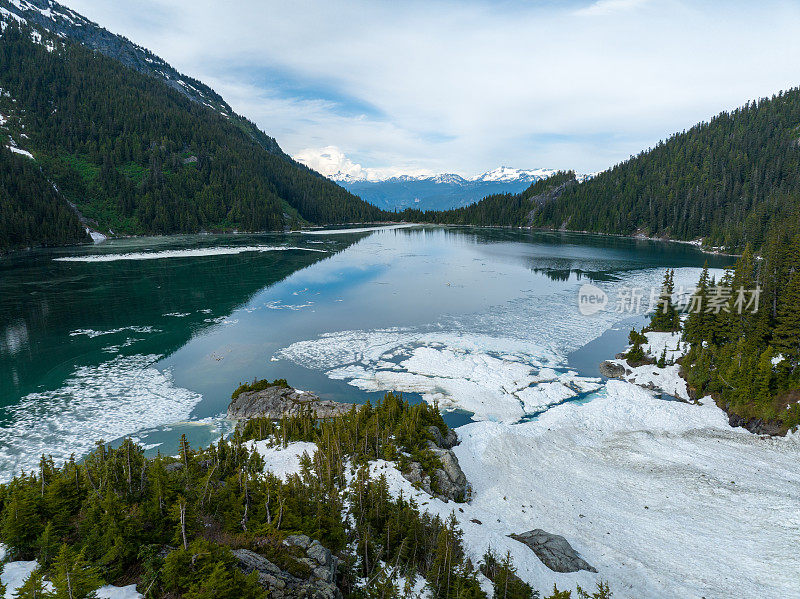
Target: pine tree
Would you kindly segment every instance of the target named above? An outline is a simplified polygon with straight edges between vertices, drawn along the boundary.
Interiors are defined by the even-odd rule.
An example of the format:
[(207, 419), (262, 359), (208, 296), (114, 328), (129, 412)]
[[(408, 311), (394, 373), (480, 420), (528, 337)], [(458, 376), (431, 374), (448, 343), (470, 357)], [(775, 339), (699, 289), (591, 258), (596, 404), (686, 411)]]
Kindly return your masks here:
[(706, 312), (708, 302), (710, 281), (708, 263), (705, 263), (698, 285), (687, 307), (688, 315), (684, 329), (684, 340), (690, 344), (701, 343), (709, 338), (709, 328), (708, 323), (709, 319)]
[(76, 553), (68, 545), (63, 544), (53, 564), (53, 573), (52, 581), (54, 589), (52, 599), (96, 599), (96, 591), (103, 583), (98, 569), (94, 567), (85, 559), (83, 551)]
[(41, 522), (37, 508), (37, 497), (34, 490), (30, 487), (18, 484), (11, 489), (11, 499), (3, 511), (4, 517), (2, 524), (2, 539), (8, 547), (10, 556), (16, 559), (32, 558), (36, 555), (38, 538), (42, 530)]
[(510, 552), (507, 552), (504, 558), (498, 565), (493, 582), (494, 592), (494, 597), (498, 599), (532, 599), (534, 592), (531, 586), (520, 579), (517, 575)]
[(650, 330), (662, 332), (669, 332), (678, 330), (680, 325), (680, 320), (678, 312), (673, 302), (672, 297), (674, 293), (674, 270), (668, 270), (665, 274), (664, 280), (658, 302), (651, 318)]
[(774, 356), (774, 352), (771, 346), (768, 346), (761, 355), (758, 360), (756, 374), (754, 382), (755, 386), (753, 395), (757, 401), (766, 402), (773, 397), (772, 389), (773, 369), (772, 360)]
[(557, 585), (554, 584), (552, 594), (547, 596), (545, 599), (571, 599), (571, 591), (567, 590), (561, 591), (558, 590)]
[(660, 368), (665, 368), (667, 364), (666, 363), (666, 348), (665, 346), (662, 352), (662, 353), (657, 362), (657, 366)]
[(45, 582), (43, 571), (39, 568), (35, 568), (11, 597), (15, 599), (50, 599), (52, 596), (48, 590)]
[(793, 370), (797, 368), (800, 363), (800, 270), (792, 275), (780, 302), (773, 335), (775, 349), (781, 353), (789, 362)]
[(52, 562), (57, 555), (60, 548), (60, 541), (54, 530), (52, 522), (48, 522), (38, 540), (38, 552), (37, 559), (40, 566), (45, 569), (49, 568)]

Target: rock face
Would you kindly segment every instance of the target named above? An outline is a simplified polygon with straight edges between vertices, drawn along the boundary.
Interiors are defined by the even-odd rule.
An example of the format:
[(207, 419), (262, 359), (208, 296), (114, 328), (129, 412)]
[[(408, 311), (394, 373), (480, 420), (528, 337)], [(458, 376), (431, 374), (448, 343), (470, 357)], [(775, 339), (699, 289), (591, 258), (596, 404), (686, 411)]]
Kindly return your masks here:
[(312, 540), (305, 535), (293, 535), (284, 539), (284, 545), (290, 548), (296, 548), (300, 554), (295, 561), (305, 565), (310, 573), (308, 578), (299, 578), (283, 570), (263, 556), (246, 549), (238, 549), (231, 552), (238, 561), (238, 568), (246, 574), (257, 571), (259, 583), (268, 593), (269, 597), (282, 598), (341, 599), (342, 595), (335, 582), (338, 559), (316, 540)]
[(317, 418), (327, 418), (347, 413), (354, 405), (321, 399), (313, 394), (289, 388), (275, 386), (259, 391), (243, 392), (230, 403), (227, 412), (228, 419), (245, 419), (259, 417), (278, 419), (285, 415), (289, 416), (302, 414), (309, 410), (315, 413)]
[(530, 547), (538, 557), (547, 567), (556, 572), (567, 573), (582, 570), (596, 573), (597, 570), (580, 557), (563, 536), (552, 534), (540, 529), (536, 529), (522, 534), (511, 534), (510, 537)]
[(601, 375), (607, 378), (622, 378), (626, 373), (625, 367), (620, 364), (613, 362), (609, 361), (605, 361), (600, 364), (599, 369)]
[(786, 432), (779, 423), (768, 421), (758, 418), (754, 418), (746, 419), (732, 412), (728, 412), (729, 421), (729, 425), (733, 427), (742, 427), (752, 433), (775, 436), (776, 435), (785, 435)]
[[(451, 501), (462, 502), (468, 499), (470, 488), (469, 484), (451, 448), (459, 443), (456, 433), (452, 429), (448, 429), (447, 434), (443, 436), (437, 427), (431, 426), (428, 430), (433, 440), (427, 442), (427, 448), (437, 456), (443, 467), (432, 472), (435, 483), (432, 487), (432, 477), (426, 474), (418, 462), (412, 462), (408, 472), (403, 473), (404, 478), (415, 484), (419, 484), (422, 489), (429, 494), (445, 501)], [(434, 485), (436, 489), (436, 493), (432, 490)]]

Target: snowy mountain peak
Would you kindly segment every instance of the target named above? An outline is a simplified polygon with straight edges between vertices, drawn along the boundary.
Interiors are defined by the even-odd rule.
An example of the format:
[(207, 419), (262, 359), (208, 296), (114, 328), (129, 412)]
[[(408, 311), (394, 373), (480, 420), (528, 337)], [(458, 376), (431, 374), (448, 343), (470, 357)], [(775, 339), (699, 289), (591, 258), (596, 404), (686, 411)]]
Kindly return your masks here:
[(517, 181), (534, 182), (540, 179), (549, 177), (558, 172), (554, 169), (534, 169), (532, 170), (518, 169), (505, 166), (501, 166), (492, 170), (472, 178), (469, 180), (485, 182), (496, 181)]
[(423, 181), (433, 183), (451, 185), (465, 185), (471, 182), (523, 182), (532, 183), (540, 179), (548, 177), (558, 172), (554, 169), (519, 169), (502, 166), (470, 178), (466, 178), (456, 173), (423, 174), (393, 174), (389, 172), (376, 172), (378, 169), (370, 169), (360, 168), (360, 165), (354, 165), (359, 168), (352, 168), (337, 170), (326, 175), (332, 180), (343, 183), (368, 182), (378, 183), (387, 182), (404, 182)]

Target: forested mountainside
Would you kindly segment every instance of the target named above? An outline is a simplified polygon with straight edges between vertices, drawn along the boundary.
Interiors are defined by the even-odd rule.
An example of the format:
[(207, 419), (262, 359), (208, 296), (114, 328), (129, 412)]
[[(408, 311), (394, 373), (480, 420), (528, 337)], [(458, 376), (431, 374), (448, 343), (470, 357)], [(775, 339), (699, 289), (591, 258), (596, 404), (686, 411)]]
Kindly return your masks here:
[(89, 240), (76, 215), (42, 174), (39, 168), (29, 159), (14, 153), (4, 146), (0, 144), (0, 252), (5, 248), (22, 247), (30, 244), (35, 240), (51, 244), (73, 244)]
[[(748, 242), (756, 249), (764, 244), (770, 223), (789, 218), (797, 218), (800, 194), (800, 89), (796, 88), (752, 103), (731, 112), (725, 112), (672, 137), (579, 185), (570, 186), (551, 201), (531, 202), (532, 189), (514, 196), (487, 198), (472, 206), (440, 214), (419, 215), (426, 220), (487, 225), (528, 226), (630, 235), (634, 233), (685, 240), (704, 239), (708, 245), (742, 250)], [(507, 208), (500, 206), (504, 201), (511, 205)]]
[(555, 201), (543, 205), (531, 219), (531, 225), (626, 234), (637, 232), (686, 240), (704, 238), (711, 245), (742, 249), (748, 243), (759, 248), (764, 242), (769, 224), (779, 219), (797, 217), (800, 194), (800, 87), (752, 103), (731, 112), (724, 112), (707, 122), (699, 124), (604, 172), (585, 184), (569, 189)]
[(577, 184), (574, 172), (558, 172), (547, 178), (536, 181), (520, 194), (497, 194), (488, 196), (479, 201), (462, 208), (440, 211), (407, 210), (401, 213), (403, 218), (415, 222), (430, 222), (434, 223), (487, 226), (523, 226), (530, 220), (531, 214), (537, 206), (553, 199), (564, 192), (567, 188)]
[[(207, 230), (274, 230), (305, 221), (320, 224), (381, 219), (382, 212), (271, 147), (265, 135), (257, 136), (239, 118), (187, 96), (157, 78), (126, 67), (103, 54), (19, 22), (3, 12), (5, 18), (0, 47), (0, 141), (14, 150), (12, 157), (5, 153), (1, 163), (26, 172), (39, 188), (49, 187), (55, 191), (37, 197), (35, 204), (26, 200), (31, 188), (17, 185), (2, 188), (3, 213), (0, 249), (80, 241), (85, 235), (76, 218), (63, 214), (69, 200), (92, 227), (106, 233), (161, 234)], [(46, 215), (58, 215), (56, 222), (44, 223)]]

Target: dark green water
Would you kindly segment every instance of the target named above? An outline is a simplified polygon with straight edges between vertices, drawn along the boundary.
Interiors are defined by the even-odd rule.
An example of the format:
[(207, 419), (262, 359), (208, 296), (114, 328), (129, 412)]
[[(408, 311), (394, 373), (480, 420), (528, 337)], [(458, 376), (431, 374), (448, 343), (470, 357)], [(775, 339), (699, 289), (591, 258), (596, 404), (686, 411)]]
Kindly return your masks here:
[[(323, 235), (191, 236), (110, 241), (100, 246), (36, 251), (0, 258), (0, 479), (32, 465), (43, 450), (61, 458), (86, 452), (99, 437), (109, 441), (128, 434), (170, 452), (176, 431), (188, 431), (195, 443), (207, 442), (227, 426), (220, 418), (237, 383), (257, 377), (285, 377), (294, 385), (334, 399), (361, 401), (376, 394), (348, 384), (353, 378), (331, 370), (345, 365), (371, 368), (369, 358), (349, 355), (372, 351), (390, 337), (397, 345), (397, 327), (406, 335), (426, 335), (424, 343), (445, 347), (449, 334), (470, 342), (470, 353), (494, 338), (486, 354), (502, 355), (503, 338), (541, 346), (543, 354), (527, 349), (530, 359), (568, 362), (567, 356), (623, 318), (610, 313), (594, 319), (578, 318), (574, 299), (577, 288), (588, 280), (610, 290), (628, 282), (658, 280), (665, 267), (698, 269), (707, 259), (712, 267), (728, 266), (730, 259), (703, 255), (692, 246), (594, 236), (490, 230), (416, 228), (371, 232)], [(155, 259), (116, 259), (130, 253), (158, 253)], [(65, 258), (84, 258), (90, 261), (61, 261)]]

